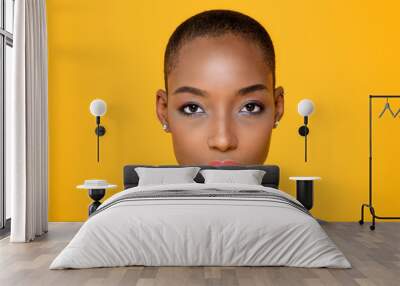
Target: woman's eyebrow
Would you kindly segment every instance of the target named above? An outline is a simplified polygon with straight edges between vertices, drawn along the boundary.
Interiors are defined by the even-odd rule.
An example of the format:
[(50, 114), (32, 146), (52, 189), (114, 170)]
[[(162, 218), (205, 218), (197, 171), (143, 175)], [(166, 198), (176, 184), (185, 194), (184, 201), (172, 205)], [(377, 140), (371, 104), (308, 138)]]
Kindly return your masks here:
[(267, 87), (265, 85), (261, 84), (255, 84), (250, 86), (242, 88), (238, 91), (239, 96), (240, 95), (245, 95), (252, 92), (260, 90), (267, 90)]
[(197, 88), (188, 86), (184, 86), (177, 88), (173, 93), (173, 94), (182, 93), (191, 93), (195, 95), (202, 96), (206, 96), (207, 94), (207, 92)]

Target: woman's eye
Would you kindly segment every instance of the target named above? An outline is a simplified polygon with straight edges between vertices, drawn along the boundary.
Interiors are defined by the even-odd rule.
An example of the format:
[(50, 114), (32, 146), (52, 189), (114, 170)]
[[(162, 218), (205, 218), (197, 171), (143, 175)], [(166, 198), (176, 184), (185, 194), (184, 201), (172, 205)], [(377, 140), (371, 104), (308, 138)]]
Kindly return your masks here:
[(181, 109), (181, 110), (185, 115), (189, 115), (201, 113), (204, 113), (203, 109), (199, 106), (196, 104), (185, 104)]
[(263, 109), (264, 108), (260, 105), (256, 103), (247, 103), (240, 111), (240, 112), (251, 113), (260, 113)]

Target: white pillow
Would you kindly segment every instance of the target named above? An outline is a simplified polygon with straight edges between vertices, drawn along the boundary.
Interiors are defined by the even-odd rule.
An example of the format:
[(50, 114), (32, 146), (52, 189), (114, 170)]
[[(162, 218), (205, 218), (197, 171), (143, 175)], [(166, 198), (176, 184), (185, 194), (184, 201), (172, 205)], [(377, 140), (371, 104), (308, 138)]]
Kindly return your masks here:
[(261, 185), (264, 176), (266, 172), (262, 170), (248, 169), (250, 170), (234, 170), (212, 169), (205, 169), (200, 171), (205, 180), (205, 183), (227, 183), (244, 184)]
[(168, 168), (146, 167), (136, 167), (135, 170), (138, 175), (139, 179), (138, 186), (151, 185), (175, 184), (192, 183), (197, 183), (193, 180), (197, 174), (201, 167), (185, 167), (173, 168), (175, 167)]

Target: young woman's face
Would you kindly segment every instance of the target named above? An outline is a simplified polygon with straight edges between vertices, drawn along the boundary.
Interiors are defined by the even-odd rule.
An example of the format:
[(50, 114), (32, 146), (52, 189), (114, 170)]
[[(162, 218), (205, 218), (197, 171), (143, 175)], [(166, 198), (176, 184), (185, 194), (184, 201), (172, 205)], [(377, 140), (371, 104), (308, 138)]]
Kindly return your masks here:
[(213, 165), (230, 164), (248, 165), (253, 164), (263, 164), (267, 157), (270, 144), (271, 132), (274, 126), (274, 122), (282, 117), (284, 108), (283, 89), (277, 87), (274, 91), (272, 73), (269, 67), (265, 62), (262, 50), (255, 44), (241, 37), (229, 34), (217, 37), (199, 37), (184, 44), (178, 53), (177, 64), (168, 76), (168, 96), (164, 90), (157, 90), (157, 114), (162, 124), (167, 123), (168, 127), (167, 132), (171, 132), (176, 160), (181, 165)]

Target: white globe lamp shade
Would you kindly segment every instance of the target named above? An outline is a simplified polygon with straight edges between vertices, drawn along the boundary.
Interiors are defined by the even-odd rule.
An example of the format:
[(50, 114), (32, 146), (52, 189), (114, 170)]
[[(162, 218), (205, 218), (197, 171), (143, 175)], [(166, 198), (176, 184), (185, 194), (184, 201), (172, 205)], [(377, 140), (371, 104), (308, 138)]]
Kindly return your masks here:
[(104, 101), (100, 99), (94, 99), (90, 104), (90, 111), (92, 115), (97, 116), (102, 116), (106, 113), (107, 109), (107, 105), (106, 105), (105, 101)]
[(298, 112), (302, 117), (311, 115), (314, 110), (314, 105), (312, 101), (308, 99), (304, 99), (300, 101), (298, 105)]

